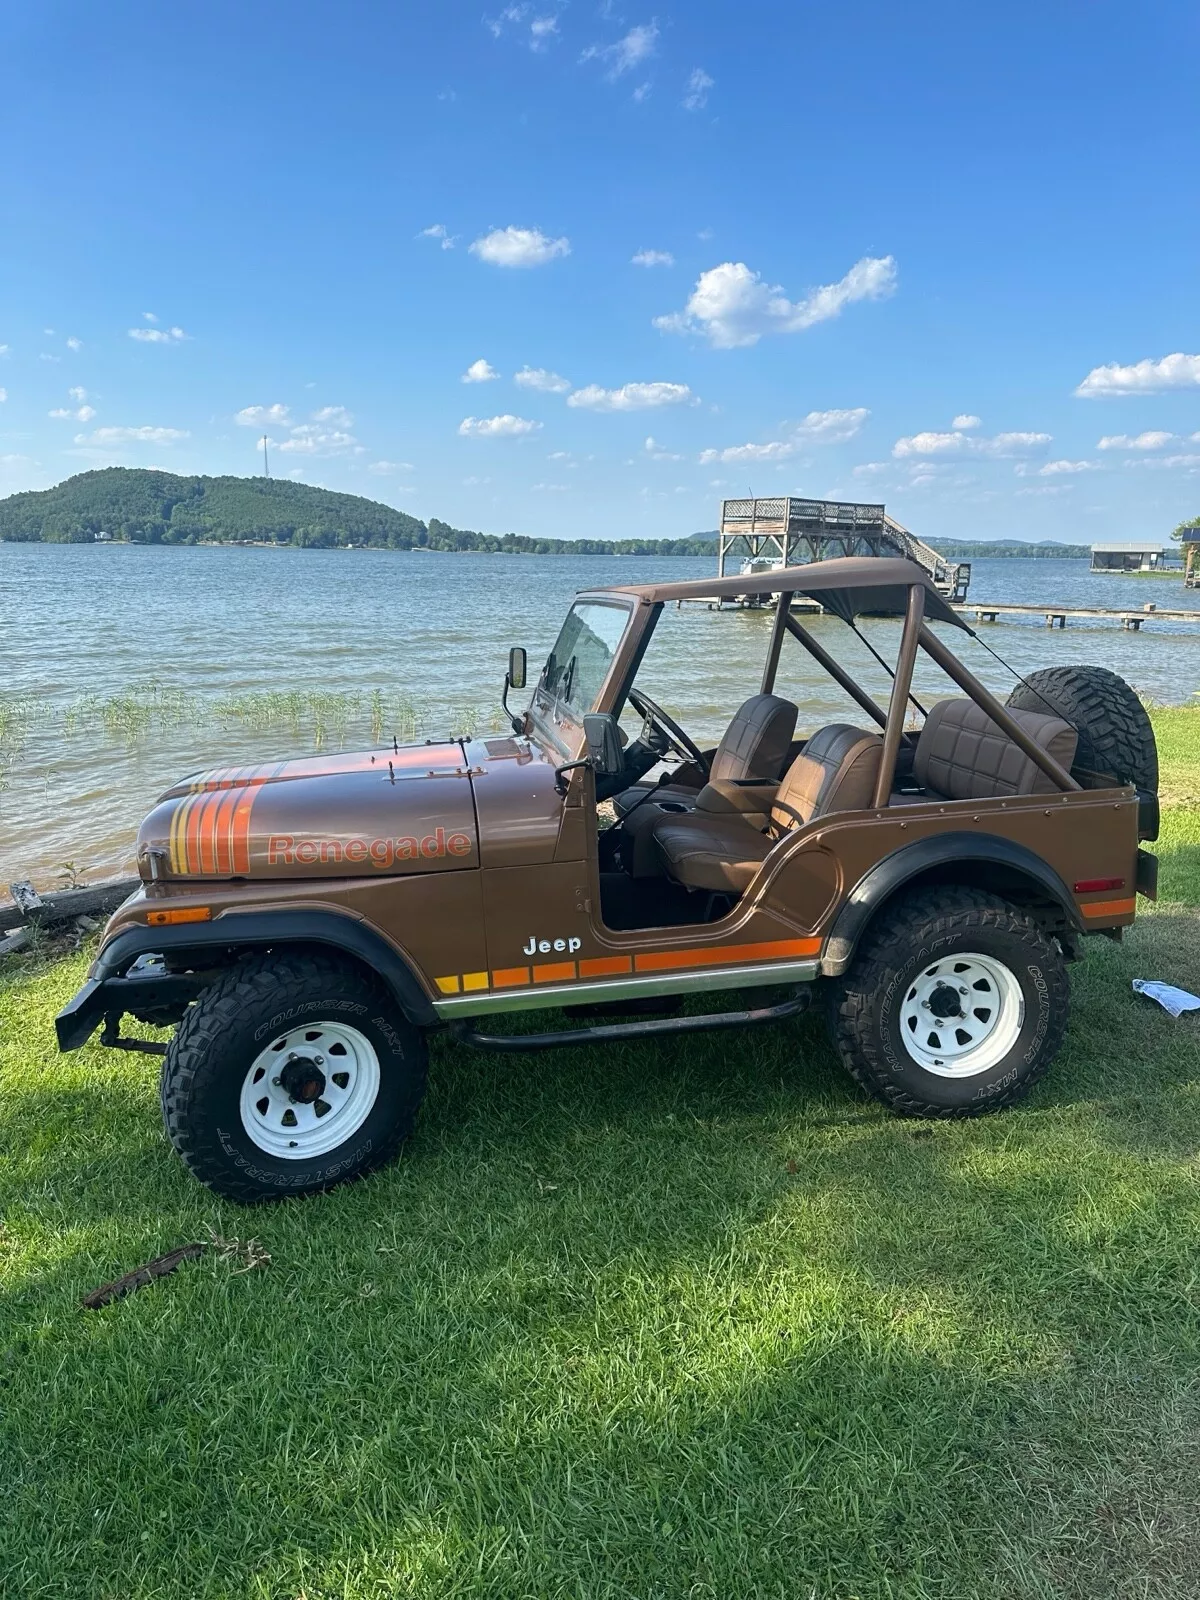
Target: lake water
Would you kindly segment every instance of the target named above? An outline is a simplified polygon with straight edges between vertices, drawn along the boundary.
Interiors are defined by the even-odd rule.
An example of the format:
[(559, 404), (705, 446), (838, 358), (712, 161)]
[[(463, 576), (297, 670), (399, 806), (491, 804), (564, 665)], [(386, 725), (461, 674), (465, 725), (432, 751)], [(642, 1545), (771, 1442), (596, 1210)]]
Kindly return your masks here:
[[(196, 768), (311, 750), (502, 726), (497, 703), (509, 644), (524, 644), (534, 674), (576, 589), (594, 585), (711, 576), (716, 561), (626, 557), (518, 557), (331, 551), (0, 544), (0, 886), (20, 876), (54, 888), (63, 862), (73, 862), (90, 878), (130, 869), (137, 822), (167, 784)], [(716, 740), (739, 701), (756, 691), (770, 620), (767, 613), (718, 614), (692, 607), (665, 613), (639, 681), (696, 736)], [(1185, 703), (1200, 689), (1200, 625), (1158, 623), (1136, 634), (1109, 624), (1075, 624), (1060, 632), (1035, 621), (982, 627), (983, 637), (1021, 671), (1059, 662), (1104, 663), (1156, 700)], [(1068, 605), (1200, 607), (1200, 591), (1184, 592), (1180, 580), (1092, 576), (1082, 562), (978, 559), (974, 564), (971, 599)], [(802, 729), (838, 718), (862, 719), (801, 650), (786, 642), (778, 687), (800, 703)], [(812, 628), (882, 698), (887, 678), (839, 621), (819, 617)], [(979, 645), (960, 634), (955, 644), (972, 670), (1003, 696), (1014, 681)], [(886, 656), (894, 658), (899, 623), (882, 619), (863, 625)], [(948, 688), (938, 671), (922, 660), (916, 686), (935, 696)]]

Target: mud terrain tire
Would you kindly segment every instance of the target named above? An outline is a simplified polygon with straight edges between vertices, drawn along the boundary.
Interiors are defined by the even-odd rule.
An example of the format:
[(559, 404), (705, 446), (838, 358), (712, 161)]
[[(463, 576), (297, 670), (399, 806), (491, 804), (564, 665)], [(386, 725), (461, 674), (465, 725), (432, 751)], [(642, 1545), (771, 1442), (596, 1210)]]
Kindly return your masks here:
[[(991, 894), (970, 888), (940, 887), (917, 892), (884, 909), (863, 938), (849, 971), (830, 991), (830, 1031), (843, 1063), (862, 1088), (903, 1115), (944, 1119), (973, 1116), (1007, 1107), (1025, 1095), (1050, 1066), (1060, 1046), (1069, 1015), (1069, 980), (1062, 952), (1025, 911)], [(931, 1038), (963, 1054), (936, 1067), (927, 1064), (938, 1052), (923, 1047)], [(962, 1016), (937, 1020), (958, 992)], [(953, 1042), (959, 1026), (967, 1044)], [(974, 988), (959, 988), (960, 976)]]
[(1135, 693), (1119, 675), (1101, 666), (1081, 665), (1046, 668), (1033, 672), (1009, 694), (1008, 704), (1015, 709), (1046, 713), (1054, 711), (1078, 731), (1079, 739), (1073, 772), (1081, 783), (1091, 774), (1109, 774), (1120, 784), (1132, 784), (1142, 791), (1157, 793), (1159, 780), (1157, 746), (1149, 716)]
[[(316, 954), (267, 954), (240, 963), (212, 984), (187, 1011), (170, 1044), (162, 1068), (160, 1092), (165, 1127), (173, 1145), (193, 1175), (219, 1195), (246, 1203), (322, 1191), (391, 1161), (413, 1127), (427, 1079), (427, 1050), (424, 1036), (400, 1014), (389, 994), (361, 970)], [(284, 1040), (289, 1041), (277, 1060), (299, 1062), (299, 1078), (286, 1079), (282, 1088), (278, 1069), (257, 1063)], [(259, 1104), (272, 1112), (273, 1124), (255, 1120), (250, 1082), (265, 1091)], [(287, 1116), (304, 1119), (296, 1131), (297, 1153), (288, 1152)], [(318, 1124), (322, 1104), (337, 1114), (328, 1124)], [(287, 1085), (294, 1085), (299, 1098), (292, 1103)], [(343, 1126), (346, 1137), (327, 1147)]]

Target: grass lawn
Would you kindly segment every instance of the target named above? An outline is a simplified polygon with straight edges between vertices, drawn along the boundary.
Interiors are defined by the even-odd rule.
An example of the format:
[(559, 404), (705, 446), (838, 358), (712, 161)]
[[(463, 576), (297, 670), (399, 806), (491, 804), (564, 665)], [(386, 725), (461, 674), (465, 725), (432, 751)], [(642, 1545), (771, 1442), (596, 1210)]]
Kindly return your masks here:
[[(159, 1128), (155, 1062), (99, 1049), (57, 1057), (50, 1019), (80, 981), (86, 960), (10, 962), (0, 980), (0, 1587), (3, 1596), (172, 1597), (507, 1597), (833, 1600), (1189, 1597), (1200, 1591), (1200, 1016), (1174, 1020), (1129, 990), (1136, 975), (1200, 985), (1200, 713), (1156, 712), (1164, 763), (1163, 898), (1121, 946), (1097, 938), (1073, 973), (1074, 1017), (1059, 1064), (1020, 1109), (975, 1123), (904, 1123), (863, 1098), (836, 1065), (815, 1017), (760, 1033), (508, 1060), (435, 1047), (430, 1098), (405, 1160), (368, 1181), (320, 1198), (247, 1211), (217, 1201), (185, 1174)], [(83, 1291), (207, 1230), (261, 1243), (272, 1263), (248, 1272), (214, 1252), (98, 1313), (78, 1309)]]

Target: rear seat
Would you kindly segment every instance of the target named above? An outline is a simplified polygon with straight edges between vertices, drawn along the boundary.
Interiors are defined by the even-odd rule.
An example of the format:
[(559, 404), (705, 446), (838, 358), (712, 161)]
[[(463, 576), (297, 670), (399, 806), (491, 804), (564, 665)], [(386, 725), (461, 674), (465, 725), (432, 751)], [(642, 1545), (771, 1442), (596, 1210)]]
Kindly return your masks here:
[[(938, 702), (931, 708), (920, 734), (913, 760), (912, 780), (918, 792), (894, 792), (890, 804), (911, 804), (933, 799), (960, 800), (1057, 792), (1051, 780), (972, 700), (954, 698)], [(1068, 772), (1074, 760), (1078, 736), (1074, 728), (1060, 718), (1035, 712), (1011, 709), (1010, 714), (1026, 733)]]

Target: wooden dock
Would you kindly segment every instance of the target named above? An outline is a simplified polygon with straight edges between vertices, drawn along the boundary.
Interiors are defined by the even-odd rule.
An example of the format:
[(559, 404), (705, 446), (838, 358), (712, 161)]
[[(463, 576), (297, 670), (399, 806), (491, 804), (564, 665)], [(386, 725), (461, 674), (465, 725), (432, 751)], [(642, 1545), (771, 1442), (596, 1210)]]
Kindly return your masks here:
[[(1200, 624), (1200, 607), (1193, 609), (1165, 608), (1151, 601), (1136, 609), (1062, 606), (1051, 604), (973, 602), (950, 604), (958, 614), (985, 623), (996, 623), (1007, 619), (1042, 618), (1046, 626), (1064, 629), (1069, 621), (1098, 621), (1117, 624), (1125, 631), (1140, 631), (1144, 624), (1154, 622)], [(752, 603), (740, 598), (720, 598), (716, 596), (676, 602), (678, 610), (689, 604), (710, 609), (745, 609), (774, 610), (774, 600), (765, 598)], [(791, 604), (794, 612), (821, 615), (825, 609), (809, 598), (797, 595)]]
[(953, 606), (958, 614), (971, 616), (978, 622), (994, 623), (1007, 618), (1042, 618), (1048, 627), (1065, 628), (1068, 620), (1095, 620), (1119, 624), (1124, 631), (1139, 631), (1146, 622), (1159, 621), (1200, 623), (1200, 609), (1180, 609), (1164, 608), (1153, 602), (1146, 603), (1139, 609), (1130, 609), (1022, 604), (993, 604), (985, 602), (971, 602)]

